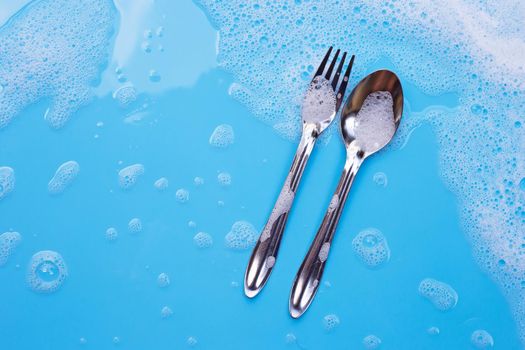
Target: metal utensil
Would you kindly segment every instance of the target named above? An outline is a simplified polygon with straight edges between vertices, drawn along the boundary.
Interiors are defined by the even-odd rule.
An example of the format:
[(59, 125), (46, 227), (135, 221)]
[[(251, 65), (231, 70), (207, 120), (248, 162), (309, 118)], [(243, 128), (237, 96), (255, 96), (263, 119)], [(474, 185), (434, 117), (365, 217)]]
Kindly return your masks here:
[(333, 73), (340, 51), (337, 50), (326, 72), (324, 72), (332, 51), (332, 47), (330, 47), (318, 68), (309, 86), (302, 108), (302, 117), (303, 125), (301, 139), (288, 175), (270, 216), (252, 253), (246, 270), (244, 288), (246, 295), (251, 298), (257, 295), (265, 284), (271, 272), (276, 260), (282, 236), (286, 223), (301, 177), (318, 136), (328, 127), (335, 117), (344, 96), (353, 63), (354, 55), (350, 60), (338, 90), (336, 90), (341, 74), (347, 53), (344, 53), (334, 74)]
[[(383, 148), (392, 138), (399, 124), (403, 108), (403, 96), (402, 87), (398, 78), (393, 72), (386, 70), (381, 70), (373, 73), (364, 78), (352, 91), (342, 111), (341, 120), (341, 128), (342, 136), (347, 152), (346, 160), (341, 177), (321, 225), (295, 278), (291, 292), (289, 303), (289, 310), (292, 318), (298, 318), (305, 312), (311, 303), (317, 291), (324, 269), (334, 234), (349, 191), (356, 174), (362, 163), (366, 158)], [(392, 107), (384, 110), (388, 117), (377, 121), (372, 118), (360, 117), (360, 111), (370, 111), (369, 117), (374, 116), (374, 103), (380, 107), (387, 102), (367, 101), (368, 95), (380, 98), (386, 93), (390, 94)], [(387, 129), (383, 130), (377, 130), (378, 134), (374, 134), (373, 123), (387, 123), (388, 118), (394, 125), (386, 125)], [(369, 142), (375, 137), (379, 137), (378, 142)], [(379, 134), (385, 130), (389, 132), (383, 135)], [(363, 125), (370, 130), (362, 130)], [(389, 95), (384, 95), (385, 100)]]

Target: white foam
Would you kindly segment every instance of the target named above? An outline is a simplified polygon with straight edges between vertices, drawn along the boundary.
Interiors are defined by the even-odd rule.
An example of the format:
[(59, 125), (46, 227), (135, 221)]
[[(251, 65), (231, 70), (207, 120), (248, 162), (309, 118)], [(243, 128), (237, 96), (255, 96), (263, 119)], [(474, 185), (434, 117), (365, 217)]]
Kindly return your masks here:
[(170, 285), (170, 279), (167, 273), (160, 273), (157, 278), (157, 284), (160, 288), (164, 288)]
[(220, 185), (223, 186), (227, 186), (231, 185), (232, 179), (231, 175), (227, 172), (222, 172), (218, 174), (217, 179)]
[(13, 169), (9, 167), (3, 166), (4, 167), (0, 167), (0, 200), (1, 200), (14, 190), (15, 186), (15, 174)]
[(169, 182), (167, 178), (163, 177), (161, 177), (154, 182), (154, 186), (157, 190), (162, 191), (166, 190), (168, 188), (169, 184)]
[(323, 322), (325, 330), (330, 331), (334, 330), (335, 328), (339, 326), (340, 322), (340, 321), (339, 317), (335, 314), (329, 314), (323, 317)]
[(68, 275), (67, 267), (64, 260), (60, 254), (54, 251), (45, 250), (35, 253), (32, 257), (29, 263), (26, 279), (29, 286), (33, 291), (41, 293), (51, 293), (57, 291), (62, 285)]
[(129, 232), (135, 234), (141, 232), (143, 228), (142, 223), (142, 221), (138, 218), (132, 218), (128, 223), (128, 228)]
[(78, 175), (80, 171), (80, 165), (75, 161), (68, 161), (59, 166), (54, 175), (48, 184), (48, 192), (53, 195), (61, 194), (73, 181)]
[(190, 194), (188, 190), (183, 188), (181, 188), (177, 190), (175, 195), (176, 199), (179, 203), (185, 203), (189, 201)]
[(234, 131), (232, 126), (227, 124), (221, 124), (216, 127), (212, 133), (209, 139), (209, 144), (214, 147), (219, 148), (225, 148), (229, 146), (234, 143), (235, 136), (234, 135)]
[(124, 168), (119, 171), (118, 175), (118, 179), (119, 185), (122, 189), (126, 190), (132, 188), (137, 182), (139, 177), (144, 174), (144, 166), (141, 164), (134, 164)]
[(295, 193), (291, 190), (290, 185), (290, 180), (291, 179), (287, 178), (284, 184), (277, 201), (273, 208), (267, 223), (261, 234), (260, 241), (263, 242), (270, 238), (271, 234), (271, 229), (277, 219), (282, 215), (290, 211), (295, 195)]
[(319, 257), (320, 262), (324, 262), (327, 260), (330, 248), (330, 243), (328, 242), (324, 242), (318, 254), (318, 259)]
[(244, 250), (252, 248), (255, 244), (257, 240), (257, 232), (253, 225), (246, 221), (237, 221), (232, 225), (231, 230), (227, 233), (225, 237), (225, 241), (226, 247), (236, 250)]
[(211, 247), (213, 244), (213, 239), (211, 235), (205, 232), (198, 232), (194, 237), (193, 239), (194, 243), (197, 247), (202, 249)]
[(9, 232), (5, 232), (0, 235), (0, 267), (6, 265), (15, 248), (21, 243), (22, 237), (18, 232), (10, 231)]
[(386, 239), (379, 229), (371, 228), (367, 228), (357, 234), (355, 238), (352, 241), (352, 246), (354, 251), (357, 256), (367, 267), (374, 268), (378, 268), (384, 265), (390, 258), (390, 249)]
[(303, 121), (317, 123), (333, 119), (335, 114), (336, 102), (336, 98), (335, 93), (331, 85), (330, 81), (321, 76), (316, 78), (314, 82), (308, 87), (302, 106), (302, 117)]
[(488, 349), (493, 347), (494, 346), (494, 342), (493, 338), (490, 333), (485, 330), (475, 330), (471, 335), (471, 341), (472, 345), (476, 347), (478, 349)]
[(108, 241), (115, 241), (118, 237), (118, 232), (115, 228), (111, 227), (107, 229), (105, 233), (105, 236)]
[(44, 117), (51, 126), (57, 128), (63, 126), (73, 113), (80, 107), (90, 101), (93, 94), (93, 84), (100, 75), (102, 66), (106, 63), (114, 27), (114, 23), (117, 13), (111, 0), (78, 1), (60, 0), (44, 0), (33, 2), (14, 15), (0, 30), (0, 83), (3, 87), (0, 96), (0, 128), (9, 124), (13, 117), (27, 106), (44, 98), (51, 98), (51, 104)]
[(357, 114), (354, 125), (356, 142), (363, 151), (370, 153), (374, 153), (386, 145), (391, 139), (395, 132), (395, 125), (393, 117), (393, 100), (389, 91), (378, 91), (370, 94), (365, 99), (361, 108)]
[(420, 282), (418, 290), (420, 294), (431, 302), (438, 310), (443, 311), (447, 311), (455, 307), (458, 301), (458, 294), (451, 286), (444, 282), (429, 278), (426, 278)]
[(372, 350), (377, 349), (381, 346), (382, 342), (380, 338), (375, 335), (371, 334), (372, 335), (368, 335), (363, 338), (362, 343), (365, 348), (365, 349)]

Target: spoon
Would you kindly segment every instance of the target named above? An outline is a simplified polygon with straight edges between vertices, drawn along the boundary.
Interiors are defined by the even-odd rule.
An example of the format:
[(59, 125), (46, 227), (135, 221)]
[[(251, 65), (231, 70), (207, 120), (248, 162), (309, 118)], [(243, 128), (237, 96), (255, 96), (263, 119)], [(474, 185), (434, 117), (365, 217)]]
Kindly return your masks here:
[(298, 318), (308, 309), (318, 289), (332, 242), (349, 190), (358, 171), (364, 160), (381, 149), (389, 143), (396, 131), (401, 118), (403, 107), (403, 94), (401, 84), (397, 76), (393, 72), (386, 70), (379, 70), (369, 75), (359, 82), (348, 98), (342, 111), (341, 120), (341, 131), (347, 154), (343, 171), (335, 192), (312, 244), (296, 275), (291, 292), (289, 303), (289, 310), (292, 318)]

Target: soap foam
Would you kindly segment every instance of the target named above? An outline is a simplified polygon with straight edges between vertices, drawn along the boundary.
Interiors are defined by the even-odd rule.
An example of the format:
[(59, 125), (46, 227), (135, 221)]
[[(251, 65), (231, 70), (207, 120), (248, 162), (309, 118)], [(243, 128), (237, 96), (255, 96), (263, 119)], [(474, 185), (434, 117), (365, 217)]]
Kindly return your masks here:
[(367, 96), (355, 118), (354, 127), (356, 142), (361, 149), (368, 153), (373, 153), (379, 150), (383, 147), (390, 141), (396, 130), (393, 114), (393, 100), (389, 91), (378, 91), (372, 93)]
[(68, 270), (64, 260), (60, 254), (54, 251), (40, 251), (33, 255), (29, 263), (26, 279), (29, 286), (33, 291), (41, 293), (51, 293), (57, 291), (63, 284), (68, 274)]
[(455, 307), (458, 301), (458, 294), (451, 286), (444, 282), (439, 281), (431, 278), (426, 278), (420, 282), (418, 290), (420, 294), (431, 302), (438, 310), (442, 311), (446, 311), (451, 309)]
[(213, 239), (211, 235), (207, 233), (203, 232), (199, 232), (194, 236), (193, 240), (195, 244), (198, 248), (208, 248), (212, 246), (213, 244)]
[(121, 188), (125, 190), (129, 189), (135, 185), (139, 177), (144, 174), (144, 166), (141, 164), (134, 164), (124, 168), (119, 171), (118, 176), (118, 181)]
[(45, 114), (45, 118), (51, 127), (58, 128), (63, 126), (74, 112), (91, 100), (93, 94), (92, 89), (100, 75), (102, 68), (106, 63), (114, 30), (114, 24), (117, 12), (111, 0), (43, 0), (33, 2), (14, 15), (0, 30), (0, 116), (0, 128), (7, 126), (15, 115), (19, 114), (25, 107), (44, 98), (50, 98), (50, 106)]
[(525, 3), (511, 3), (462, 0), (448, 1), (444, 0), (411, 2), (326, 1), (260, 2), (257, 7), (244, 0), (221, 1), (196, 0), (219, 31), (218, 64), (233, 74), (234, 82), (230, 88), (230, 94), (246, 105), (257, 118), (270, 125), (285, 138), (297, 139), (301, 131), (300, 108), (304, 94), (315, 70), (329, 45), (354, 52), (357, 58), (352, 73), (354, 77), (363, 77), (375, 60), (384, 56), (392, 62), (403, 82), (409, 82), (428, 95), (438, 95), (451, 92), (457, 93), (459, 106), (451, 108), (433, 106), (421, 111), (411, 112), (408, 104), (394, 140), (394, 146), (402, 146), (415, 128), (424, 122), (433, 126), (440, 148), (440, 170), (445, 181), (458, 198), (463, 227), (479, 265), (495, 280), (511, 304), (522, 340), (525, 344), (525, 182), (525, 132), (525, 60), (525, 33), (523, 29)]
[(359, 259), (366, 265), (371, 268), (378, 268), (384, 265), (390, 258), (390, 249), (386, 239), (379, 229), (369, 228), (358, 233), (352, 241), (352, 248)]
[(21, 235), (17, 232), (5, 232), (0, 235), (0, 267), (5, 265), (12, 254), (14, 250), (20, 243), (22, 239)]
[(331, 85), (330, 81), (321, 76), (314, 79), (314, 80), (307, 90), (305, 96), (302, 106), (302, 118), (304, 122), (318, 123), (333, 119), (336, 109), (336, 98), (335, 93)]
[(225, 243), (228, 248), (235, 250), (244, 250), (252, 248), (257, 240), (257, 232), (253, 225), (246, 221), (236, 221), (232, 226), (231, 230), (226, 234), (225, 239)]
[(48, 184), (48, 192), (53, 195), (59, 194), (63, 192), (71, 183), (77, 176), (80, 171), (80, 165), (75, 161), (68, 161), (59, 166), (54, 175)]
[(3, 166), (4, 167), (0, 167), (0, 200), (7, 196), (10, 193), (14, 190), (15, 184), (15, 174), (13, 169), (9, 167)]

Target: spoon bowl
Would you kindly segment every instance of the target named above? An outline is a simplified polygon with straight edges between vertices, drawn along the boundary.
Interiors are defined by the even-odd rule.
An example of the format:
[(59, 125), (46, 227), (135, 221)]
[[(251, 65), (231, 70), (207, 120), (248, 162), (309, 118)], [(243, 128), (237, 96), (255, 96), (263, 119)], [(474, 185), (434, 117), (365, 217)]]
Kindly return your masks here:
[[(341, 114), (341, 127), (342, 137), (347, 149), (357, 147), (363, 154), (364, 158), (378, 151), (388, 144), (398, 127), (400, 122), (403, 110), (403, 90), (399, 79), (396, 74), (388, 70), (379, 70), (372, 73), (360, 81), (352, 91), (345, 104)], [(375, 147), (366, 148), (359, 144), (359, 114), (362, 109), (365, 102), (370, 95), (379, 92), (389, 93), (392, 101), (392, 115), (390, 120), (392, 124), (389, 135), (385, 135), (379, 144)], [(378, 125), (371, 125), (375, 130)]]

